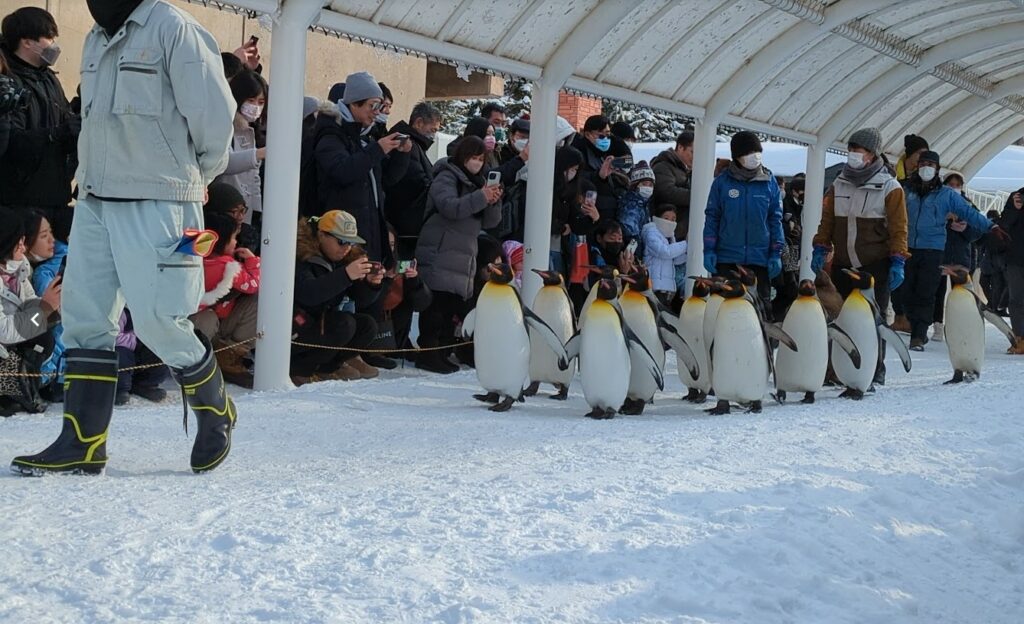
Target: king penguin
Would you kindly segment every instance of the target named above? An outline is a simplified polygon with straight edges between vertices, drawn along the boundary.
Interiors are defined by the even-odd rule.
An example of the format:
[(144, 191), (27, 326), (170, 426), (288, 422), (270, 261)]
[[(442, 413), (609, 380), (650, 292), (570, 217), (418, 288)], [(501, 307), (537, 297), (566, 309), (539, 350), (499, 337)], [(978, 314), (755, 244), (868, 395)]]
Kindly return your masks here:
[(941, 267), (944, 276), (948, 276), (950, 283), (944, 304), (945, 341), (947, 345), (950, 362), (954, 370), (954, 377), (945, 383), (950, 384), (973, 380), (979, 378), (984, 363), (985, 349), (985, 332), (984, 323), (986, 319), (1008, 338), (1012, 347), (1015, 343), (1014, 333), (1002, 318), (990, 311), (984, 309), (972, 288), (968, 269), (962, 266), (945, 265)]
[(714, 414), (729, 414), (731, 401), (750, 406), (750, 412), (760, 413), (772, 365), (765, 328), (753, 303), (747, 296), (745, 287), (739, 280), (729, 280), (722, 288), (723, 300), (715, 323), (714, 338), (710, 349), (717, 405), (708, 412)]
[(474, 357), (478, 380), (488, 394), (474, 395), (477, 400), (494, 403), (490, 411), (508, 411), (516, 400), (520, 400), (529, 374), (531, 336), (539, 336), (556, 355), (560, 367), (567, 364), (564, 346), (549, 326), (535, 314), (523, 305), (517, 289), (512, 284), (514, 273), (508, 264), (488, 264), (489, 277), (480, 294), (475, 309), (469, 313), (463, 323), (463, 337), (474, 336)]
[(601, 279), (607, 279), (612, 281), (616, 286), (616, 298), (622, 292), (618, 268), (609, 265), (603, 266), (593, 266), (589, 267), (591, 274), (600, 276), (593, 284), (579, 312), (579, 325), (582, 329), (583, 321), (587, 312), (598, 296), (598, 292)]
[[(572, 303), (568, 295), (562, 275), (556, 271), (544, 271), (533, 269), (543, 279), (543, 286), (538, 292), (533, 302), (532, 309), (535, 314), (548, 325), (563, 344), (569, 341), (576, 332), (576, 322)], [(530, 340), (530, 352), (529, 375), (531, 384), (524, 393), (527, 397), (535, 395), (541, 383), (552, 383), (559, 391), (549, 398), (557, 400), (565, 400), (575, 371), (572, 367), (562, 370), (558, 366), (558, 356), (551, 350), (540, 336), (531, 333)]]
[(810, 280), (802, 280), (798, 287), (798, 296), (787, 311), (782, 327), (783, 331), (792, 338), (798, 347), (798, 351), (791, 350), (785, 343), (780, 343), (776, 360), (776, 399), (781, 403), (785, 402), (787, 392), (805, 392), (803, 403), (815, 403), (815, 394), (822, 389), (828, 365), (830, 337), (845, 351), (856, 365), (860, 366), (860, 355), (851, 338), (836, 326), (828, 324), (822, 304), (817, 297), (814, 282)]
[(717, 320), (721, 306), (725, 300), (723, 296), (724, 280), (720, 278), (711, 278), (710, 287), (710, 293), (705, 310), (702, 327), (703, 341), (708, 365), (707, 372), (711, 387), (709, 394), (714, 394), (714, 364), (711, 357), (711, 346), (714, 340)]
[(882, 322), (874, 294), (874, 277), (867, 272), (844, 268), (844, 272), (851, 278), (854, 288), (846, 298), (835, 323), (853, 342), (860, 357), (859, 364), (854, 362), (850, 355), (842, 349), (833, 349), (831, 356), (832, 365), (838, 379), (847, 388), (839, 397), (859, 400), (871, 386), (879, 360), (883, 353), (881, 346), (883, 340), (895, 348), (907, 372), (911, 367), (911, 360), (906, 346), (898, 336)]
[(698, 364), (699, 374), (695, 377), (683, 366), (678, 366), (678, 373), (681, 383), (690, 390), (684, 400), (694, 403), (704, 403), (711, 388), (710, 370), (703, 332), (705, 314), (708, 306), (707, 298), (711, 292), (712, 281), (704, 278), (696, 278), (691, 295), (683, 304), (676, 325), (677, 332), (691, 347)]
[(663, 387), (663, 378), (658, 364), (639, 338), (624, 321), (622, 313), (617, 303), (618, 287), (613, 280), (603, 278), (598, 282), (596, 297), (592, 305), (582, 313), (579, 332), (567, 343), (566, 350), (569, 360), (578, 359), (582, 387), (585, 399), (593, 410), (586, 416), (596, 419), (611, 419), (627, 397), (631, 375), (631, 357), (635, 352), (637, 361), (654, 380), (657, 387)]

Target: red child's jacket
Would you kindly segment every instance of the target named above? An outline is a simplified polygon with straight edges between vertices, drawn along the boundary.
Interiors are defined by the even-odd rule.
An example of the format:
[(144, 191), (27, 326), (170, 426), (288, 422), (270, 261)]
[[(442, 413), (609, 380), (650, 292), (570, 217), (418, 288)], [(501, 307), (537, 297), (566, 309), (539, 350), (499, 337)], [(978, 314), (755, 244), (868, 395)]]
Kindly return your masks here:
[(258, 293), (260, 282), (260, 257), (248, 258), (242, 263), (227, 255), (204, 258), (205, 293), (201, 299), (200, 310), (212, 308), (220, 319), (228, 318), (237, 300), (237, 294), (254, 295)]

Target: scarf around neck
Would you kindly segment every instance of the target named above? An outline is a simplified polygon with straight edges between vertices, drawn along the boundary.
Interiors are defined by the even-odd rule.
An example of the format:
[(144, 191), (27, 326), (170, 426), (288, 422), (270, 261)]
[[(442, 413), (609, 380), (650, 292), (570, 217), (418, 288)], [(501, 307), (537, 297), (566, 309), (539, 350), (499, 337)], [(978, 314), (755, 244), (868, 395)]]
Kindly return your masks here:
[(870, 164), (860, 169), (855, 169), (849, 166), (849, 164), (844, 165), (841, 176), (846, 180), (858, 187), (862, 186), (877, 174), (884, 167), (884, 162), (880, 156), (876, 156), (875, 160)]
[(743, 181), (766, 181), (770, 178), (765, 171), (763, 166), (758, 166), (756, 170), (751, 170), (741, 167), (735, 161), (731, 161), (728, 170), (733, 177)]

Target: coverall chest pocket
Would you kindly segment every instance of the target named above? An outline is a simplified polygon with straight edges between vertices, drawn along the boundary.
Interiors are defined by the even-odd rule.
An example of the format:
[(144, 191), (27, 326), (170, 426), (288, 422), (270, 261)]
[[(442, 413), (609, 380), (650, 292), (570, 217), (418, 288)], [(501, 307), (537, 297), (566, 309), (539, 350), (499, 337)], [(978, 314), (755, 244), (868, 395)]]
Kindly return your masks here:
[(99, 56), (92, 57), (83, 59), (80, 71), (81, 109), (83, 117), (87, 117), (94, 103), (97, 87)]
[(148, 116), (158, 116), (162, 113), (163, 57), (157, 50), (146, 48), (128, 48), (118, 58), (118, 67), (112, 113), (123, 115), (130, 114)]

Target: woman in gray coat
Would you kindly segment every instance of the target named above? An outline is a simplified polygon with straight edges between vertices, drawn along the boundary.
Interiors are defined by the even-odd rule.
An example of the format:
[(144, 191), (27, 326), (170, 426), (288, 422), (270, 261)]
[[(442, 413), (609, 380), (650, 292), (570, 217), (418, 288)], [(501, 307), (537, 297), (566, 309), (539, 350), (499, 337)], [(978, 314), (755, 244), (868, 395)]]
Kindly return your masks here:
[(261, 165), (265, 158), (266, 148), (257, 148), (255, 138), (256, 134), (252, 124), (261, 118), (266, 101), (267, 84), (259, 74), (250, 70), (244, 70), (231, 80), (230, 87), (238, 107), (233, 121), (234, 131), (227, 168), (215, 181), (230, 184), (242, 194), (247, 211), (245, 215), (245, 223), (252, 223), (256, 219), (255, 228), (259, 229), (263, 209), (260, 170)]
[[(485, 142), (474, 136), (463, 138), (452, 157), (436, 166), (427, 201), (426, 219), (417, 244), (416, 256), (421, 277), (434, 294), (433, 303), (420, 315), (419, 326), (420, 330), (419, 345), (422, 349), (454, 344), (454, 319), (465, 314), (467, 300), (471, 299), (476, 271), (477, 240), (481, 230), (496, 226), (501, 220), (501, 185), (486, 187), (483, 172), (486, 155)], [(428, 351), (421, 354), (417, 361), (418, 368), (445, 374), (457, 371), (459, 367), (448, 361), (449, 349), (441, 351)]]

